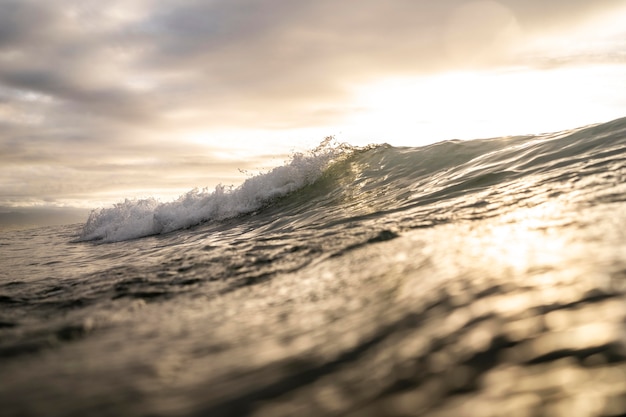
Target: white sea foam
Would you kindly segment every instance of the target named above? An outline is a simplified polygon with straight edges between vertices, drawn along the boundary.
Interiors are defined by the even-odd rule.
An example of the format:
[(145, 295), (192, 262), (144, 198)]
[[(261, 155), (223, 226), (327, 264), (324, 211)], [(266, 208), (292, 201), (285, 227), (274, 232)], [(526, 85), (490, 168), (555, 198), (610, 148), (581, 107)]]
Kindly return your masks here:
[(120, 241), (182, 229), (210, 220), (222, 220), (253, 212), (277, 198), (281, 197), (312, 183), (319, 178), (331, 161), (350, 150), (347, 145), (336, 145), (330, 136), (315, 149), (306, 153), (297, 153), (284, 165), (249, 178), (242, 184), (235, 188), (218, 185), (214, 190), (204, 189), (194, 189), (181, 196), (176, 201), (162, 203), (154, 199), (126, 200), (111, 207), (92, 211), (81, 233), (81, 240), (101, 240), (107, 242)]

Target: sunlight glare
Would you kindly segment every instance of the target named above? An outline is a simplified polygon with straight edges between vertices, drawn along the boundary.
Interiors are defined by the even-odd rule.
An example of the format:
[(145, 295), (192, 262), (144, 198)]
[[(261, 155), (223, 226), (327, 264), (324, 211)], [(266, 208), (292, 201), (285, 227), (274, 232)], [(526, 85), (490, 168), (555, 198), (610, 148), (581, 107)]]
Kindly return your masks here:
[[(484, 258), (487, 264), (500, 263), (506, 268), (510, 268), (514, 275), (526, 275), (532, 272), (530, 268), (536, 271), (543, 269), (549, 271), (561, 262), (568, 256), (567, 248), (568, 242), (564, 236), (553, 232), (550, 223), (550, 218), (560, 218), (563, 208), (559, 202), (547, 202), (531, 208), (516, 210), (510, 215), (504, 217), (502, 223), (494, 224), (485, 237), (493, 241), (492, 245), (485, 245), (487, 249)], [(530, 274), (539, 277), (544, 274)]]
[(626, 78), (626, 66), (615, 65), (541, 70), (516, 69), (506, 71), (478, 73), (465, 72), (418, 78), (394, 78), (357, 89), (355, 101), (365, 109), (349, 118), (346, 124), (350, 126), (347, 130), (361, 136), (377, 137), (394, 145), (421, 145), (448, 139), (469, 139), (510, 135), (544, 133), (605, 121), (622, 116), (626, 109), (626, 100), (621, 96)]

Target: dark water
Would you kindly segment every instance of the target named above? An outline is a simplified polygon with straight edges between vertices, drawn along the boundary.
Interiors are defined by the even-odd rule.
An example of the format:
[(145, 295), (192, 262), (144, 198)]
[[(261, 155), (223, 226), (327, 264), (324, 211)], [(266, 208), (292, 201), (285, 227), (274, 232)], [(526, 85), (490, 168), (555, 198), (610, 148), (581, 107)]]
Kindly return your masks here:
[(608, 123), (549, 135), (444, 142), (421, 148), (400, 148), (384, 145), (356, 148), (328, 143), (234, 189), (194, 190), (172, 203), (129, 201), (92, 213), (86, 224), (0, 233), (0, 414), (22, 416), (509, 416), (626, 416), (626, 118)]

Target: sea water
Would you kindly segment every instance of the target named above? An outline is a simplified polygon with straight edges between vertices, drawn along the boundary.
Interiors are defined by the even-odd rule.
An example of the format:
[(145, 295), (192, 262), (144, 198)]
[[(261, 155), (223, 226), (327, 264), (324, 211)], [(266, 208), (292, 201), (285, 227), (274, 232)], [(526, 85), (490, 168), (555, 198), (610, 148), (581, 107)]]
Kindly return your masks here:
[(613, 416), (626, 414), (626, 118), (612, 122), (551, 134), (444, 142), (417, 148), (374, 145), (360, 148), (328, 141), (270, 171), (252, 176), (239, 187), (193, 190), (174, 201), (131, 200), (93, 211), (84, 224), (0, 233), (0, 409), (3, 416), (324, 416)]

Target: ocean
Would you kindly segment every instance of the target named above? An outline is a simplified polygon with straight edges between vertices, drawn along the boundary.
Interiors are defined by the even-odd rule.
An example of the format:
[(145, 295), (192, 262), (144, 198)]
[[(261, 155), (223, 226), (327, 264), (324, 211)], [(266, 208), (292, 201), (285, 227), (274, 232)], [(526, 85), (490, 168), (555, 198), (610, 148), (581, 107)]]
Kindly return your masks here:
[(0, 414), (7, 416), (610, 416), (626, 416), (626, 123), (625, 119), (555, 133), (462, 141), (452, 140), (421, 147), (396, 147), (385, 144), (356, 147), (326, 139), (317, 149), (296, 154), (282, 166), (249, 177), (241, 186), (192, 190), (175, 201), (129, 200), (93, 211), (85, 223), (0, 232)]

